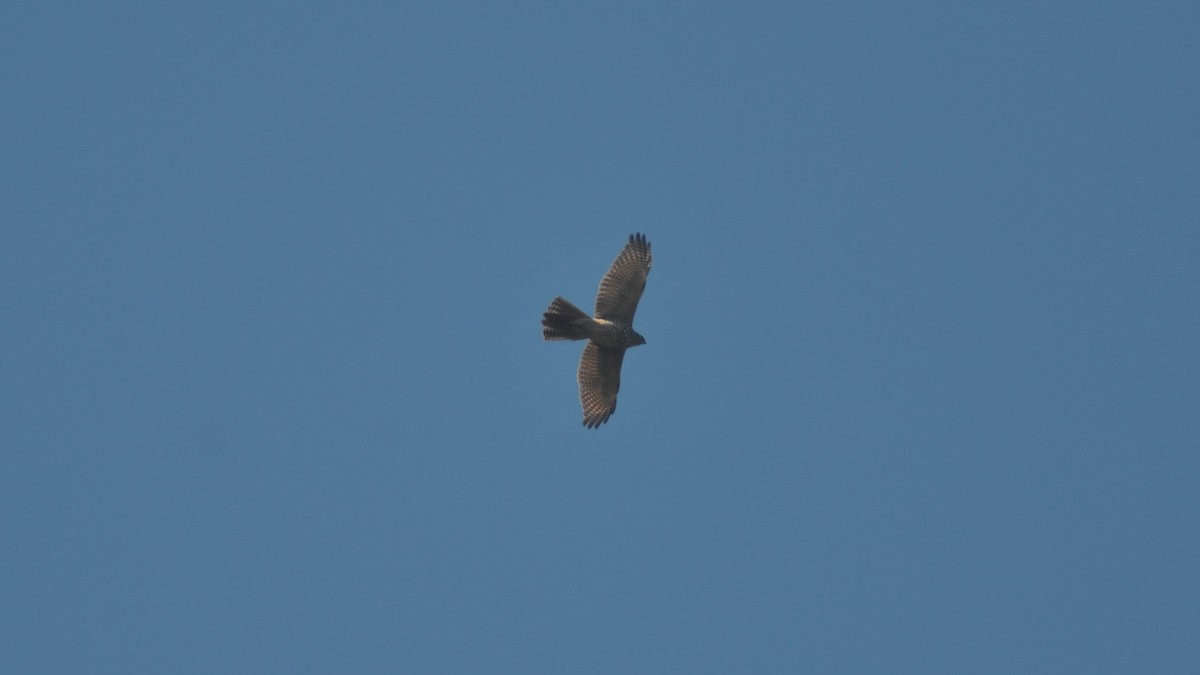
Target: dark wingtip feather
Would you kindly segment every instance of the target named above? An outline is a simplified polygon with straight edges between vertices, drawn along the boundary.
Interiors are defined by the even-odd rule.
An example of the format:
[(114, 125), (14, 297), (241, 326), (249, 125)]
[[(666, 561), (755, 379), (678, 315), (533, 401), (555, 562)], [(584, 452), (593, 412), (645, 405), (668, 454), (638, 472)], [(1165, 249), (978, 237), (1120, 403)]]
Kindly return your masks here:
[(606, 423), (616, 411), (615, 401), (611, 408), (602, 412), (598, 412), (590, 414), (585, 414), (583, 421), (583, 425), (590, 429), (594, 429)]

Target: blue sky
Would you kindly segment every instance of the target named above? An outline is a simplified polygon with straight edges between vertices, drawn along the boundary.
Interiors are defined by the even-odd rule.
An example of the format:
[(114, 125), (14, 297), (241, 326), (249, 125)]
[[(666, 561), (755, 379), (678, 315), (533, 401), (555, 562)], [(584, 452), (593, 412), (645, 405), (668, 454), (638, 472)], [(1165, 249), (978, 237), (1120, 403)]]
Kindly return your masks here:
[[(17, 673), (594, 672), (1193, 672), (1200, 661), (1198, 299), (1200, 292), (1200, 13), (1192, 3), (602, 3), (28, 3), (7, 9), (0, 30), (3, 142), (0, 173), (0, 671)], [(589, 307), (601, 275), (633, 231), (646, 232), (657, 256), (636, 324), (649, 343), (627, 354), (618, 414), (597, 431), (582, 428), (574, 374), (581, 345), (542, 342), (539, 315), (556, 294)]]

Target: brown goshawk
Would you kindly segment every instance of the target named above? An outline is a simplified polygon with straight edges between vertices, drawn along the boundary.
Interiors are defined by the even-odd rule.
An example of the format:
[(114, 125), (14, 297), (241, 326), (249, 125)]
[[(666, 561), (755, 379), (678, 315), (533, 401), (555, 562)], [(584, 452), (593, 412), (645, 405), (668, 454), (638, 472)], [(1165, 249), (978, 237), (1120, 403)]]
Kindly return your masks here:
[(554, 298), (542, 318), (544, 340), (589, 340), (583, 351), (577, 376), (583, 413), (583, 425), (593, 429), (606, 422), (615, 411), (622, 363), (626, 349), (647, 343), (632, 327), (633, 318), (644, 289), (652, 261), (651, 248), (644, 235), (634, 233), (602, 279), (595, 303), (595, 317), (591, 316), (561, 297)]

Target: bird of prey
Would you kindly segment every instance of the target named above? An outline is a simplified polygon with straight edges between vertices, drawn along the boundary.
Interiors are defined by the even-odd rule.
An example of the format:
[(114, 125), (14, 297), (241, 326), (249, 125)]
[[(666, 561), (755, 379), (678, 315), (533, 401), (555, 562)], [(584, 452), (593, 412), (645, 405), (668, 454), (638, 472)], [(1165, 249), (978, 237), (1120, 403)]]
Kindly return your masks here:
[(583, 426), (596, 428), (607, 421), (615, 411), (622, 363), (626, 349), (647, 343), (645, 339), (633, 329), (631, 325), (652, 264), (651, 246), (641, 233), (630, 236), (628, 242), (601, 281), (595, 304), (595, 317), (591, 316), (561, 297), (556, 297), (550, 304), (542, 319), (544, 340), (589, 340), (583, 351), (577, 375), (583, 414)]

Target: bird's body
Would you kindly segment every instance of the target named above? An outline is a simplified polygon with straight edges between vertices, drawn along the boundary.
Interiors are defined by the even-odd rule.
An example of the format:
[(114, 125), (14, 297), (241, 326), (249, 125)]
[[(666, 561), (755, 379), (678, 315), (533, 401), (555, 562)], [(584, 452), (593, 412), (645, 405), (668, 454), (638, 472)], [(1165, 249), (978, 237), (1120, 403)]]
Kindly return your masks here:
[(643, 234), (634, 234), (603, 278), (597, 295), (595, 317), (591, 316), (561, 297), (555, 298), (542, 318), (544, 340), (588, 340), (581, 358), (578, 374), (584, 425), (592, 429), (607, 421), (616, 410), (616, 398), (620, 385), (620, 372), (625, 350), (646, 343), (645, 339), (632, 328), (632, 320), (645, 285), (652, 261), (650, 246)]
[(632, 328), (628, 323), (607, 320), (590, 316), (564, 299), (560, 297), (553, 300), (543, 318), (543, 332), (545, 340), (574, 340), (587, 339), (601, 346), (624, 349), (646, 342)]

